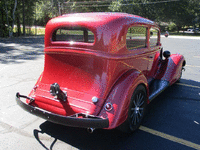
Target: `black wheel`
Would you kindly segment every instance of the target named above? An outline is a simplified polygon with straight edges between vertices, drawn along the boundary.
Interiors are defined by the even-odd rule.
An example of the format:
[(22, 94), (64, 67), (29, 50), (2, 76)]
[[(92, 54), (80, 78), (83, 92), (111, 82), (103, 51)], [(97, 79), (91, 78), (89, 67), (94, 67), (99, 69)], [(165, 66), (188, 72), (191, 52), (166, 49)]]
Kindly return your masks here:
[(180, 76), (176, 82), (178, 82), (176, 83), (180, 82), (182, 75), (182, 69), (180, 75)]
[(117, 128), (123, 132), (130, 133), (134, 131), (139, 128), (140, 125), (145, 114), (147, 103), (147, 96), (145, 87), (143, 85), (139, 85), (135, 90), (132, 96), (129, 107), (128, 116), (127, 120), (121, 125)]

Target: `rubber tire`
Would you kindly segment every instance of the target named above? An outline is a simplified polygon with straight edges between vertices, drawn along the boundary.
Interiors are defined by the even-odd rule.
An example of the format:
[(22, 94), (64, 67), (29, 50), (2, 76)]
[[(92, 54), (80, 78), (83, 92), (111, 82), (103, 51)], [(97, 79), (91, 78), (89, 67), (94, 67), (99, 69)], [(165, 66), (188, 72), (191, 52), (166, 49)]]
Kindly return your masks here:
[(179, 83), (181, 79), (182, 75), (182, 69), (181, 72), (179, 79), (175, 82)]
[[(127, 133), (131, 133), (138, 129), (145, 115), (147, 104), (147, 95), (145, 87), (143, 85), (139, 85), (135, 90), (131, 98), (131, 100), (129, 106), (128, 115), (127, 120), (118, 127), (118, 131), (119, 130), (122, 132)], [(137, 102), (136, 99), (138, 100), (137, 97), (141, 93), (143, 96), (143, 100), (142, 98), (143, 104), (142, 103), (141, 108), (143, 108), (143, 110), (141, 114), (141, 117), (140, 115), (138, 122), (137, 120), (135, 125), (132, 120), (132, 119), (133, 112), (136, 115), (137, 115), (136, 111), (136, 107), (134, 103), (134, 101)], [(134, 112), (133, 111), (133, 109), (135, 109)], [(135, 123), (135, 120), (134, 121)]]
[(179, 83), (180, 82), (182, 75), (183, 71), (182, 67), (183, 69), (184, 65), (182, 65), (180, 77), (179, 78), (176, 82)]

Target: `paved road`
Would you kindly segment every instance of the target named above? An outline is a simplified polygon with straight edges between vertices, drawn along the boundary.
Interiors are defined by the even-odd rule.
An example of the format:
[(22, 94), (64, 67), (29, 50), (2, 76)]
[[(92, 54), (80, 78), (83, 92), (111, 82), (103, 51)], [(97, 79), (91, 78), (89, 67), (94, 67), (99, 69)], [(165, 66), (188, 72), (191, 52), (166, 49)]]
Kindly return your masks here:
[(160, 95), (150, 104), (148, 113), (144, 120), (140, 129), (131, 135), (128, 136), (120, 133), (115, 130), (108, 131), (106, 130), (97, 130), (92, 134), (87, 133), (85, 129), (71, 128), (58, 125), (51, 123), (30, 114), (22, 110), (15, 102), (15, 94), (18, 90), (23, 94), (28, 94), (32, 88), (43, 69), (44, 62), (43, 47), (43, 37), (31, 38), (7, 39), (0, 39), (0, 119), (0, 149), (7, 149), (12, 150), (16, 149), (21, 150), (25, 150), (62, 149), (121, 149), (160, 149), (165, 150), (181, 149), (185, 150), (194, 149), (200, 149), (200, 64), (200, 56), (199, 52), (200, 38), (186, 38), (169, 36), (169, 38), (162, 37), (162, 41), (164, 50), (169, 50), (173, 53), (177, 52), (182, 54), (186, 57), (187, 63), (186, 70), (183, 74), (181, 82), (170, 87)]

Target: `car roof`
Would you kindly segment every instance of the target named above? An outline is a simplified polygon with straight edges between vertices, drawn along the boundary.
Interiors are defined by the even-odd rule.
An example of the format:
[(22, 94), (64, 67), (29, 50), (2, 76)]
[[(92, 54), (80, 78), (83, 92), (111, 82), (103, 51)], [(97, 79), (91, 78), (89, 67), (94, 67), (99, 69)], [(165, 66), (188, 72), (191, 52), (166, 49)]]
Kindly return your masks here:
[[(128, 20), (135, 23), (147, 24), (156, 25), (154, 22), (148, 19), (135, 15), (125, 13), (113, 12), (92, 12), (88, 13), (79, 13), (65, 14), (61, 16), (55, 18), (51, 20), (50, 20), (49, 24), (54, 23), (54, 24), (56, 23), (67, 22), (71, 24), (77, 24), (75, 25), (87, 23), (87, 25), (85, 25), (89, 27), (92, 26), (97, 26), (105, 24), (113, 21), (116, 20), (122, 19), (123, 20)], [(89, 21), (89, 25), (88, 23)]]
[(87, 28), (94, 33), (96, 38), (94, 46), (98, 49), (105, 49), (105, 45), (109, 45), (108, 42), (113, 41), (120, 41), (117, 39), (121, 39), (122, 34), (119, 33), (125, 33), (125, 28), (135, 24), (142, 25), (158, 27), (156, 23), (148, 19), (135, 15), (125, 13), (113, 12), (91, 12), (89, 13), (79, 13), (65, 14), (61, 16), (52, 19), (47, 23), (45, 31), (45, 47), (52, 45), (51, 41), (52, 33), (57, 29), (61, 27), (72, 26), (78, 26), (82, 27)]

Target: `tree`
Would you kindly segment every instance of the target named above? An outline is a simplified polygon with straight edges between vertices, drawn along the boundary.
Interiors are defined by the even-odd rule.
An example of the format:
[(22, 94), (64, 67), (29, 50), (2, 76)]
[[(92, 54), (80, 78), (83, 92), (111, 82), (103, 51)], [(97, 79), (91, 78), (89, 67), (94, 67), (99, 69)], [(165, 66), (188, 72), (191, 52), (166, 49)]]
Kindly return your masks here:
[(80, 0), (76, 0), (72, 2), (71, 1), (65, 2), (64, 1), (63, 5), (64, 10), (70, 9), (70, 12), (104, 12), (108, 11), (108, 8), (112, 1), (107, 0), (103, 1), (91, 0), (86, 0), (84, 1)]
[(8, 9), (8, 5), (11, 4), (7, 1), (2, 0), (1, 2), (0, 0), (0, 4), (1, 14), (0, 12), (1, 16), (1, 31), (2, 29), (1, 34), (1, 36), (4, 37), (9, 36), (10, 23), (9, 19), (10, 21), (10, 11)]
[(200, 29), (200, 1), (198, 0), (190, 0), (190, 8), (189, 9), (194, 16), (193, 23), (194, 29), (197, 25)]
[(13, 35), (13, 31), (15, 19), (15, 13), (17, 5), (17, 0), (15, 0), (14, 6), (12, 14), (12, 24), (11, 28), (12, 27), (10, 32), (9, 30), (9, 37), (12, 37)]
[(9, 36), (13, 36), (13, 29), (15, 24), (17, 23), (17, 30), (18, 34), (16, 35), (20, 35), (21, 31), (20, 26), (20, 24), (22, 24), (21, 20), (23, 20), (23, 32), (25, 35), (25, 23), (30, 26), (31, 25), (34, 23), (34, 17), (33, 15), (35, 6), (35, 2), (39, 0), (31, 0), (33, 1), (25, 0), (1, 0), (0, 3), (1, 8), (0, 6), (1, 11), (0, 15), (1, 25), (0, 23), (1, 28), (1, 32), (0, 36), (4, 37)]
[(160, 18), (162, 21), (173, 22), (175, 23), (177, 27), (177, 31), (178, 31), (183, 27), (187, 25), (192, 25), (192, 20), (194, 19), (194, 15), (193, 14), (190, 10), (191, 10), (190, 5), (191, 5), (189, 1), (190, 0), (184, 0), (180, 1), (176, 1), (169, 3), (162, 4), (161, 9), (162, 7), (162, 12), (160, 12), (162, 17), (163, 18)]
[[(109, 0), (100, 1), (96, 0), (43, 0), (0, 0), (0, 36), (4, 37), (6, 36), (12, 35), (14, 23), (17, 25), (17, 35), (20, 36), (21, 34), (21, 26), (23, 23), (23, 34), (25, 35), (26, 26), (31, 26), (34, 24), (45, 26), (49, 19), (63, 14), (81, 12), (104, 12), (108, 11), (121, 12), (125, 12), (141, 16), (157, 22), (162, 22), (175, 23), (178, 31), (185, 26), (189, 26), (200, 27), (200, 0)], [(30, 29), (28, 33), (31, 33)]]
[(1, 0), (3, 1), (0, 1), (0, 21), (1, 19), (0, 24), (0, 35), (1, 37), (5, 37), (8, 36), (8, 30), (7, 25), (6, 27), (7, 21), (9, 19), (5, 18), (9, 16), (7, 15), (6, 14), (6, 6), (5, 1)]
[[(178, 31), (183, 27), (187, 25), (192, 25), (194, 21), (193, 20), (198, 17), (200, 13), (199, 9), (200, 4), (199, 0), (170, 0), (166, 1), (160, 0), (132, 0), (123, 1), (125, 0), (121, 0), (117, 1), (113, 1), (109, 8), (112, 11), (116, 11), (125, 12), (142, 16), (151, 20), (158, 22), (173, 22), (175, 23), (177, 27), (177, 31)], [(196, 7), (193, 6), (196, 5)]]

